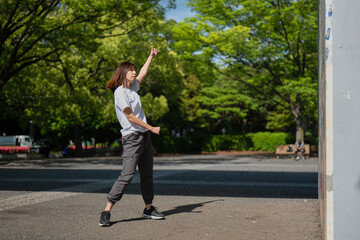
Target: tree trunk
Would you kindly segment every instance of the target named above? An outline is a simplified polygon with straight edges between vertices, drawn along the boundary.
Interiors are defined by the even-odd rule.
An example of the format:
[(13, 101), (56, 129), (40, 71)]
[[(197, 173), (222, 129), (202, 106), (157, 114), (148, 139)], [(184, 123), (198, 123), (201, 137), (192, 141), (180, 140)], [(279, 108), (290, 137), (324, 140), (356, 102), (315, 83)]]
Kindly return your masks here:
[(77, 155), (82, 153), (82, 143), (81, 139), (82, 135), (81, 127), (80, 125), (76, 125), (75, 128), (74, 134), (75, 142), (75, 154)]
[(303, 132), (304, 127), (303, 120), (300, 108), (301, 104), (300, 98), (298, 97), (297, 96), (296, 107), (294, 104), (290, 99), (291, 98), (288, 98), (292, 114), (293, 114), (296, 120), (296, 137), (295, 141), (298, 141), (299, 139), (302, 141), (304, 141), (304, 130)]
[(303, 141), (304, 141), (304, 134), (303, 127), (303, 123), (302, 119), (298, 119), (300, 118), (296, 119), (296, 141), (300, 140)]

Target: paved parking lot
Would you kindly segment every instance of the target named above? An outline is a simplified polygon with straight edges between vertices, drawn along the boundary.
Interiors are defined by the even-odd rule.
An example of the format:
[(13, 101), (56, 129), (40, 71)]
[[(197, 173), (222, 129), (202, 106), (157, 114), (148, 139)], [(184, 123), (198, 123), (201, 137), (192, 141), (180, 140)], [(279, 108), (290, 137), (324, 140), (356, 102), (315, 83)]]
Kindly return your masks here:
[(154, 203), (166, 216), (166, 220), (144, 220), (140, 218), (143, 208), (138, 176), (137, 174), (123, 198), (113, 209), (110, 228), (98, 228), (99, 214), (105, 206), (107, 193), (121, 171), (121, 158), (113, 157), (52, 159), (5, 161), (0, 160), (0, 239), (180, 239), (321, 239), (321, 233), (317, 194), (317, 159), (313, 158), (303, 161), (296, 161), (286, 158), (278, 160), (271, 155), (257, 155), (228, 154), (224, 155), (190, 155), (155, 157), (155, 188), (156, 194)]

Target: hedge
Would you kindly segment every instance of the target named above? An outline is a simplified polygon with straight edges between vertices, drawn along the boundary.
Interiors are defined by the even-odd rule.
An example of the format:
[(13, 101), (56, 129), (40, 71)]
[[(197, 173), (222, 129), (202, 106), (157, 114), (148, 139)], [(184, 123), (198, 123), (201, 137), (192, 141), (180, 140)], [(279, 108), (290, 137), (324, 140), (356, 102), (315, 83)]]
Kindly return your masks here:
[(259, 132), (257, 133), (250, 133), (245, 135), (250, 138), (251, 138), (253, 145), (253, 146), (249, 148), (249, 150), (268, 151), (275, 151), (277, 145), (283, 145), (287, 144), (292, 143), (295, 141), (293, 136), (287, 133), (279, 132)]
[(189, 151), (190, 147), (190, 140), (184, 137), (164, 136), (157, 136), (153, 135), (152, 138), (153, 147), (157, 153), (185, 153)]
[(153, 135), (152, 139), (153, 145), (157, 152), (162, 153), (186, 153), (190, 151), (198, 150), (210, 152), (219, 151), (230, 150), (243, 151), (247, 150), (254, 151), (275, 151), (277, 145), (282, 145), (292, 143), (294, 142), (294, 137), (288, 133), (278, 132), (259, 132), (257, 133), (251, 133), (243, 135), (212, 135), (205, 137), (201, 140), (197, 139), (190, 139), (185, 137), (163, 136), (157, 136)]
[(251, 147), (252, 143), (250, 138), (245, 135), (212, 135), (205, 143), (202, 147), (202, 150), (210, 152), (226, 150), (247, 150)]

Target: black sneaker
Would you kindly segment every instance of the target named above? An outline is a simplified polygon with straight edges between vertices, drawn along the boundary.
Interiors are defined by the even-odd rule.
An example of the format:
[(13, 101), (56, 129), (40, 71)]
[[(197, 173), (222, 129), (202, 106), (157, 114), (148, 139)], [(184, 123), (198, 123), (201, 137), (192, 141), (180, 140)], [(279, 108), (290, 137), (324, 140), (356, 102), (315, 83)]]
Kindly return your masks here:
[(164, 219), (164, 214), (161, 213), (157, 211), (157, 210), (154, 206), (150, 206), (152, 207), (148, 210), (146, 208), (144, 209), (142, 217), (144, 218), (151, 219)]
[(103, 211), (101, 214), (99, 225), (99, 226), (103, 227), (110, 226), (110, 217), (111, 215), (109, 211)]

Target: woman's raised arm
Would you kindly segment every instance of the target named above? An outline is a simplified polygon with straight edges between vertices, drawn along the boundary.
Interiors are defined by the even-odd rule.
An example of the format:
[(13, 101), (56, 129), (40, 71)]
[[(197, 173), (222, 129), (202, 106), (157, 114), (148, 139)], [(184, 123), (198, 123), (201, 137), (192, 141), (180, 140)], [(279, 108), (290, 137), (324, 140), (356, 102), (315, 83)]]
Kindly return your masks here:
[(139, 74), (136, 78), (139, 82), (140, 85), (141, 83), (147, 74), (149, 68), (153, 58), (157, 55), (160, 50), (156, 49), (151, 46), (151, 52), (147, 60), (140, 70)]

